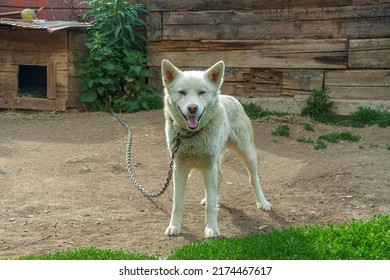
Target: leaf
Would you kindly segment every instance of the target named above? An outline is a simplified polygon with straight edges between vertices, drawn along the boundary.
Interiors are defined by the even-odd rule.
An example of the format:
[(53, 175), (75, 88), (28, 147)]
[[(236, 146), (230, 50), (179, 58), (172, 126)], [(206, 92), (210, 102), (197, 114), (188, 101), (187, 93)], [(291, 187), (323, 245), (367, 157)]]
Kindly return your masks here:
[(112, 80), (109, 78), (100, 78), (99, 81), (104, 85), (105, 85), (109, 84)]
[(121, 26), (118, 25), (115, 31), (115, 38), (118, 38), (118, 36), (121, 30)]
[(140, 66), (133, 66), (132, 65), (131, 70), (133, 70), (137, 76), (139, 76), (142, 70), (142, 67)]
[(94, 80), (92, 79), (88, 79), (86, 80), (87, 82), (88, 88), (91, 88), (93, 86), (94, 82)]
[(110, 71), (115, 69), (115, 67), (111, 62), (107, 61), (105, 61), (102, 66), (104, 66), (102, 67), (108, 70), (110, 70)]
[(94, 102), (97, 98), (97, 96), (96, 92), (92, 89), (91, 89), (87, 91), (81, 95), (81, 101), (83, 102), (90, 103)]
[(102, 94), (105, 90), (105, 88), (103, 87), (99, 87), (96, 89), (99, 94)]

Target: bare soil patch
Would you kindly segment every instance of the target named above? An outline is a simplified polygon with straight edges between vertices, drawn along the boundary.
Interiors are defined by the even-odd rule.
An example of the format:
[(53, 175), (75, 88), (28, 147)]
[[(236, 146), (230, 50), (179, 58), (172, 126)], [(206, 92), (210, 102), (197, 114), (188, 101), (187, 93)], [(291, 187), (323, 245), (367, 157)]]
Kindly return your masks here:
[[(167, 255), (174, 249), (187, 243), (203, 239), (204, 223), (204, 209), (199, 203), (203, 196), (203, 181), (198, 172), (194, 171), (187, 186), (183, 232), (179, 237), (168, 237), (163, 234), (170, 218), (172, 185), (163, 196), (156, 199), (147, 199), (130, 183), (124, 163), (126, 131), (110, 114), (98, 113), (72, 113), (56, 115), (42, 115), (27, 117), (0, 115), (0, 259), (16, 257), (29, 254), (42, 254), (94, 246), (103, 249), (112, 249), (145, 254)], [(257, 209), (246, 171), (236, 157), (227, 152), (223, 166), (224, 176), (220, 192), (219, 226), (223, 237), (240, 236), (255, 231), (263, 232), (284, 227), (312, 224), (340, 223), (351, 220), (367, 220), (376, 213), (390, 213), (390, 151), (386, 148), (390, 143), (390, 128), (369, 127), (361, 129), (335, 127), (317, 124), (313, 133), (303, 130), (303, 120), (292, 120), (289, 124), (292, 133), (290, 137), (275, 137), (271, 133), (279, 124), (274, 120), (268, 121), (253, 121), (262, 185), (266, 196), (273, 206), (273, 211), (267, 213)], [(165, 141), (163, 111), (152, 111), (121, 115), (131, 128), (133, 133), (132, 164), (138, 163), (134, 170), (140, 182), (149, 190), (159, 190), (164, 182), (170, 161)], [(325, 133), (345, 130), (362, 135), (362, 140), (357, 143), (329, 144), (325, 150), (314, 150), (313, 145), (295, 141), (298, 136), (315, 138)]]

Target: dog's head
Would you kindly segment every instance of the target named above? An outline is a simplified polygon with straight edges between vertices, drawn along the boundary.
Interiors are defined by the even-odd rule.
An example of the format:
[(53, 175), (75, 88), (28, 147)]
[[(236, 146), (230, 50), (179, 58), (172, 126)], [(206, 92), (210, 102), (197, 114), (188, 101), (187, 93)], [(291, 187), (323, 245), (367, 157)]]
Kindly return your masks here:
[(199, 129), (208, 122), (212, 115), (218, 101), (218, 97), (223, 80), (225, 66), (223, 60), (217, 63), (205, 71), (182, 71), (177, 68), (167, 60), (162, 60), (162, 79), (164, 87), (166, 106), (170, 107), (172, 117), (179, 126), (194, 131)]

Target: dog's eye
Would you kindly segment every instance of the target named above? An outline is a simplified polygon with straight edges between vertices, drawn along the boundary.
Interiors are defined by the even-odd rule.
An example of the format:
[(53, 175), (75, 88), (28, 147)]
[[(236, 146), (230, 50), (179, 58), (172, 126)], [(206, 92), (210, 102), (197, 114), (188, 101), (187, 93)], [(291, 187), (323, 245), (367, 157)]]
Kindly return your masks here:
[(206, 91), (204, 90), (202, 90), (197, 93), (200, 95), (202, 95), (206, 93)]
[(178, 93), (182, 95), (186, 95), (186, 91), (182, 90), (179, 90)]

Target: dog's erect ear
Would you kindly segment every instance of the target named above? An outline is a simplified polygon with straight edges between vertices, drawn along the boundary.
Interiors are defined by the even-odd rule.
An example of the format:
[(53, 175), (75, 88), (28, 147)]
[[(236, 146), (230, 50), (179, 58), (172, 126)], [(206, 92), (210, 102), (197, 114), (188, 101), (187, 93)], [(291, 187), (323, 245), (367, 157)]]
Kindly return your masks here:
[(220, 61), (218, 62), (207, 70), (205, 74), (215, 85), (219, 87), (222, 85), (224, 74), (225, 69), (225, 65), (223, 61)]
[(176, 77), (182, 72), (177, 68), (170, 62), (168, 60), (164, 59), (161, 66), (162, 76), (163, 85), (166, 86), (173, 82)]

